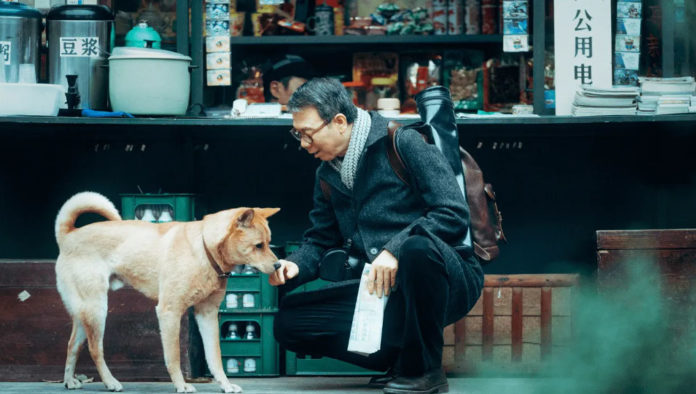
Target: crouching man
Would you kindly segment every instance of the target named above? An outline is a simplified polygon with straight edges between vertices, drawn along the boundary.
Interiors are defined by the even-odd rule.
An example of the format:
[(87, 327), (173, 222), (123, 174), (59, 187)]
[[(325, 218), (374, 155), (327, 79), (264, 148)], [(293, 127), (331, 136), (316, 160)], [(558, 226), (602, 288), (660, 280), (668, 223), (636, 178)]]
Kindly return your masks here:
[[(311, 227), (305, 232), (302, 246), (280, 263), (282, 267), (269, 277), (269, 283), (289, 290), (318, 277), (320, 261), (327, 250), (343, 246), (354, 259), (372, 263), (368, 288), (377, 297), (389, 296), (384, 315), (381, 350), (366, 357), (347, 351), (359, 281), (352, 280), (308, 297), (290, 295), (283, 300), (275, 322), (275, 337), (284, 347), (300, 354), (330, 357), (378, 371), (388, 371), (386, 375), (371, 380), (371, 386), (383, 385), (385, 393), (424, 393), (447, 392), (448, 384), (442, 367), (443, 327), (463, 317), (474, 305), (482, 292), (483, 276), (481, 266), (471, 250), (457, 246), (469, 230), (469, 210), (450, 166), (436, 146), (426, 143), (415, 130), (404, 131), (399, 140), (399, 152), (411, 179), (409, 186), (400, 180), (390, 165), (387, 152), (387, 120), (376, 113), (369, 113), (354, 106), (348, 93), (338, 81), (326, 78), (309, 80), (293, 94), (288, 104), (293, 120), (292, 134), (309, 154), (321, 160), (315, 175), (312, 209), (310, 215)], [(359, 278), (361, 270), (358, 266), (353, 279)]]

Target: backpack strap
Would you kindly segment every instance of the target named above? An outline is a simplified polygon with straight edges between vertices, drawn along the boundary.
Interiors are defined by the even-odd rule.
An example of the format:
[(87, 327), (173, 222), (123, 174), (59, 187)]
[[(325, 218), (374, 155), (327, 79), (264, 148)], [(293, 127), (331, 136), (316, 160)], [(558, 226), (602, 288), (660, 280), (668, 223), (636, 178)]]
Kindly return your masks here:
[[(392, 120), (388, 122), (388, 131), (389, 141), (387, 145), (387, 153), (388, 159), (392, 168), (395, 173), (406, 185), (410, 185), (407, 169), (405, 164), (400, 156), (397, 148), (396, 135), (398, 131), (404, 128), (402, 124)], [(426, 143), (428, 142), (427, 132), (422, 122), (412, 124), (406, 127), (416, 130)]]
[(394, 172), (405, 184), (409, 184), (406, 173), (406, 167), (398, 153), (396, 145), (396, 139), (395, 137), (396, 133), (402, 126), (401, 124), (392, 120), (388, 122), (388, 131), (389, 141), (387, 145), (387, 154), (389, 162)]

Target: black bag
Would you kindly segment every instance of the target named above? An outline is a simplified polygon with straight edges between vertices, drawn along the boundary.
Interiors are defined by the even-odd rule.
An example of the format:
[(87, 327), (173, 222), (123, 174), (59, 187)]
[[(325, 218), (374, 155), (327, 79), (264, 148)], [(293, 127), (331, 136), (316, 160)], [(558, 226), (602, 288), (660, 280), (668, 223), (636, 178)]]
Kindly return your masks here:
[(422, 121), (403, 127), (395, 121), (389, 121), (388, 132), (391, 140), (387, 152), (390, 164), (399, 178), (405, 183), (409, 185), (407, 169), (398, 152), (397, 139), (401, 129), (416, 129), (428, 143), (436, 145), (452, 167), (469, 206), (471, 226), (471, 238), (473, 251), (482, 263), (488, 263), (499, 255), (499, 242), (508, 243), (502, 228), (502, 216), (497, 206), (496, 197), (491, 184), (484, 182), (482, 171), (472, 156), (460, 146), (453, 105), (449, 90), (441, 86), (433, 86), (422, 91), (416, 95), (418, 111)]
[(363, 268), (364, 262), (359, 259), (349, 255), (348, 251), (343, 248), (336, 248), (325, 251), (319, 264), (319, 277), (324, 280), (333, 282), (337, 282), (359, 278)]

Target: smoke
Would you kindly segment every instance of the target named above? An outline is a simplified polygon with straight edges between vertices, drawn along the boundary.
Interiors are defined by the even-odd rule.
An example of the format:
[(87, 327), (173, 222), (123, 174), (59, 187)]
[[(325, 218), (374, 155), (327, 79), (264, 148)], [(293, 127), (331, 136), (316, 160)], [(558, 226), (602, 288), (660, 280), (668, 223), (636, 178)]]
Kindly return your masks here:
[(574, 300), (573, 337), (570, 347), (553, 355), (542, 369), (543, 373), (556, 377), (567, 377), (558, 392), (635, 393), (679, 393), (696, 392), (695, 380), (696, 374), (696, 334), (694, 329), (693, 292), (686, 287), (675, 287), (675, 282), (658, 271), (657, 264), (647, 259), (633, 259), (622, 262), (620, 271), (615, 272), (598, 285), (582, 286)]
[[(494, 379), (503, 376), (511, 377), (500, 365), (490, 362), (479, 364), (476, 377), (488, 378), (466, 388), (468, 392), (523, 393), (651, 393), (696, 393), (696, 313), (694, 292), (689, 289), (690, 283), (680, 272), (660, 273), (655, 262), (645, 259), (633, 259), (620, 264), (622, 270), (614, 272), (597, 286), (594, 279), (587, 279), (583, 285), (573, 289), (572, 335), (567, 346), (554, 346), (550, 357), (540, 364), (536, 373), (516, 379)], [(514, 382), (514, 388), (505, 382)], [(686, 260), (680, 264), (690, 264)]]

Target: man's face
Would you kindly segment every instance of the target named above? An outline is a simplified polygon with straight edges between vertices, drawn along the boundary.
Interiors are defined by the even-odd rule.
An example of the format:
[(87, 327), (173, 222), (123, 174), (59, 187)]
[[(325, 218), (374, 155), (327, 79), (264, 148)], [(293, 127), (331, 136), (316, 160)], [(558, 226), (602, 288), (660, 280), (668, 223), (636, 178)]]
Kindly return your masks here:
[(306, 79), (299, 77), (292, 76), (288, 82), (287, 88), (280, 82), (274, 83), (271, 89), (271, 94), (277, 98), (279, 104), (286, 105), (294, 92), (302, 85), (306, 82)]
[(297, 130), (311, 138), (311, 143), (307, 142), (305, 137), (300, 141), (301, 147), (305, 149), (309, 154), (323, 161), (328, 161), (332, 160), (345, 151), (348, 141), (345, 133), (340, 133), (334, 121), (329, 122), (326, 126), (322, 127), (325, 123), (318, 113), (315, 107), (306, 107), (300, 111), (293, 113), (293, 127)]

